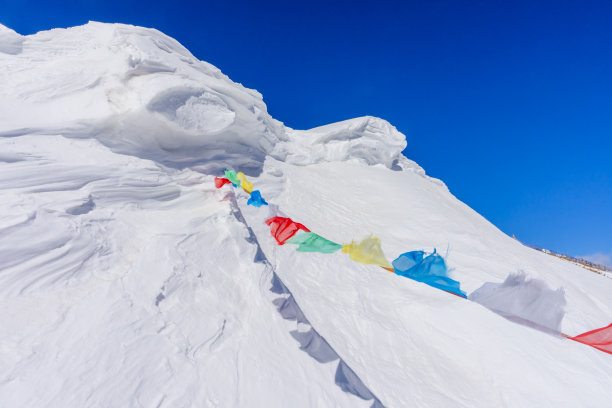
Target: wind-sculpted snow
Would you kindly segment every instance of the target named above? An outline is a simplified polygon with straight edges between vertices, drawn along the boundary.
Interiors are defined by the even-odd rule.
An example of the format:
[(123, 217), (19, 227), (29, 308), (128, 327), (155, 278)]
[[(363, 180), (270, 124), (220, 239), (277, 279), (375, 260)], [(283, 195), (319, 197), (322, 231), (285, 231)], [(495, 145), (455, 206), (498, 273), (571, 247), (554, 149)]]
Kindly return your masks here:
[(89, 237), (94, 234), (96, 226), (86, 225), (79, 225), (74, 221), (52, 216), (48, 211), (40, 210), (28, 216), (27, 221), (0, 230), (0, 268), (3, 272), (0, 276), (0, 285), (3, 289), (3, 294), (22, 294), (33, 290), (52, 289), (55, 284), (61, 285), (79, 279), (79, 273), (83, 273), (84, 266), (99, 250)]
[(115, 154), (95, 141), (67, 139), (61, 136), (20, 136), (0, 139), (0, 150), (15, 159), (0, 162), (0, 304), (3, 312), (0, 316), (0, 405), (9, 407), (46, 406), (78, 407), (99, 406), (366, 406), (366, 402), (341, 390), (334, 382), (334, 367), (321, 363), (302, 352), (291, 331), (296, 329), (279, 314), (271, 299), (269, 270), (258, 262), (257, 246), (247, 242), (248, 230), (232, 216), (232, 206), (211, 186), (213, 178), (191, 171), (172, 170), (146, 160)]
[[(406, 143), (402, 134), (382, 119), (363, 117), (308, 130), (292, 130), (270, 116), (260, 94), (228, 79), (219, 69), (194, 57), (176, 41), (155, 30), (116, 24), (92, 24), (22, 36), (0, 25), (0, 309), (0, 407), (154, 406), (159, 407), (382, 407), (602, 407), (612, 400), (612, 361), (608, 355), (582, 344), (518, 325), (479, 305), (373, 266), (353, 262), (345, 253), (296, 252), (294, 245), (278, 246), (264, 221), (272, 216), (291, 217), (327, 239), (342, 245), (374, 233), (390, 260), (407, 251), (445, 249), (450, 274), (468, 294), (489, 281), (496, 285), (519, 270), (564, 295), (565, 309), (559, 328), (570, 337), (609, 324), (612, 316), (612, 280), (520, 245), (451, 195), (441, 182), (427, 177), (421, 167), (401, 155)], [(269, 204), (259, 209), (247, 204), (247, 194), (236, 188), (236, 201), (214, 187), (214, 176), (222, 177), (225, 167), (244, 173)]]
[(524, 273), (509, 275), (503, 283), (486, 283), (471, 294), (469, 299), (484, 306), (509, 319), (519, 319), (530, 323), (540, 330), (548, 331), (553, 334), (560, 335), (560, 327), (564, 316), (566, 303), (563, 289), (551, 290), (544, 281), (534, 279), (528, 280)]
[(153, 160), (178, 168), (201, 165), (203, 170), (214, 172), (230, 165), (247, 169), (251, 174), (259, 174), (266, 153), (270, 152), (278, 141), (286, 138), (283, 126), (268, 115), (260, 94), (233, 82), (212, 65), (198, 60), (174, 40), (154, 30), (120, 25), (90, 23), (85, 26), (43, 32), (22, 38), (4, 27), (0, 39), (5, 49), (13, 49), (17, 38), (23, 48), (19, 54), (0, 54), (2, 88), (0, 106), (0, 134), (13, 135), (54, 132), (70, 137), (94, 137), (115, 151)]
[(284, 126), (269, 115), (260, 94), (233, 82), (212, 65), (198, 60), (176, 41), (155, 30), (116, 24), (90, 23), (84, 26), (53, 30), (23, 37), (3, 26), (0, 35), (0, 52), (0, 63), (5, 67), (0, 74), (2, 84), (0, 104), (0, 135), (12, 136), (28, 134), (55, 133), (70, 137), (86, 138), (94, 137), (114, 151), (153, 160), (175, 168), (190, 167), (208, 173), (217, 173), (228, 166), (238, 168), (250, 175), (259, 175), (267, 154), (294, 164), (303, 165), (329, 161), (358, 161), (369, 165), (380, 164), (397, 170), (407, 168), (425, 174), (421, 168), (400, 154), (406, 145), (404, 136), (385, 120), (371, 117), (358, 118), (305, 131), (297, 131)]
[(402, 159), (401, 152), (406, 146), (405, 137), (387, 122), (381, 119), (372, 117), (364, 117), (336, 123), (304, 131), (290, 130), (291, 141), (280, 144), (274, 152), (274, 156), (285, 162), (298, 165), (312, 164), (327, 161), (343, 161), (352, 160), (371, 165), (382, 164), (389, 168), (400, 169), (398, 162)]
[(22, 50), (23, 37), (18, 34), (14, 31), (0, 24), (0, 53), (2, 53), (14, 55), (19, 54)]

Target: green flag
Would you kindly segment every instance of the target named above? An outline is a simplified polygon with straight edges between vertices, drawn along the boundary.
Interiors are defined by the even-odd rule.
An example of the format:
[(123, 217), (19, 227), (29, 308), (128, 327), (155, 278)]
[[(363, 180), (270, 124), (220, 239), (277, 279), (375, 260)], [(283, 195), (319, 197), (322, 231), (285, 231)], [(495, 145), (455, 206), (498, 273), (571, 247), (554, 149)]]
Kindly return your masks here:
[(332, 253), (341, 249), (342, 245), (337, 244), (311, 232), (302, 232), (294, 236), (285, 242), (298, 245), (297, 251), (302, 252), (309, 252)]
[(224, 172), (227, 179), (229, 179), (234, 185), (239, 187), (241, 186), (241, 182), (237, 177), (237, 175), (235, 171), (233, 170), (225, 170)]

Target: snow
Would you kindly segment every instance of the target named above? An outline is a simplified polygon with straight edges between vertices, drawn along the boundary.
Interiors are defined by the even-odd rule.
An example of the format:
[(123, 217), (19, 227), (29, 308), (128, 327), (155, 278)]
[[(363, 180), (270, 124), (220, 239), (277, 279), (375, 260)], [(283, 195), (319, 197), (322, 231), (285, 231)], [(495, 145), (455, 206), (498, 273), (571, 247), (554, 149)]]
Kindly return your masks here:
[[(612, 317), (612, 279), (519, 244), (454, 197), (441, 181), (428, 177), (417, 164), (401, 155), (406, 138), (382, 118), (362, 117), (308, 130), (292, 130), (270, 116), (260, 94), (230, 80), (215, 67), (197, 59), (174, 40), (153, 29), (92, 22), (86, 25), (22, 36), (0, 25), (0, 168), (0, 351), (0, 406), (169, 406), (226, 407), (230, 406), (451, 407), (602, 407), (612, 399), (612, 357), (590, 347), (511, 322), (487, 308), (372, 266), (355, 263), (345, 254), (299, 253), (293, 245), (277, 246), (264, 222), (269, 213), (289, 216), (325, 238), (342, 244), (374, 234), (379, 237), (388, 260), (412, 249), (446, 253), (450, 274), (469, 295), (488, 281), (498, 284), (519, 271), (565, 294), (566, 307), (560, 330), (571, 336), (609, 324)], [(230, 186), (215, 190), (213, 179), (227, 167), (245, 172), (271, 208), (246, 206), (247, 194)]]
[(524, 273), (510, 274), (502, 284), (488, 282), (470, 294), (470, 300), (480, 304), (493, 311), (511, 320), (515, 320), (532, 327), (558, 335), (561, 333), (560, 326), (564, 316), (566, 303), (563, 289), (551, 290), (544, 281), (536, 279), (527, 279)]

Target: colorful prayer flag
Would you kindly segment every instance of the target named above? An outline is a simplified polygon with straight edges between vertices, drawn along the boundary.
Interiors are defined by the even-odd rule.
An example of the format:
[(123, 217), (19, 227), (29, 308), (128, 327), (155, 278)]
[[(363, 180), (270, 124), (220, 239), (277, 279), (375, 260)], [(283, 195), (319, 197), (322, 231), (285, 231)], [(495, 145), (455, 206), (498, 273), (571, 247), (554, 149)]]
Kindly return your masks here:
[(374, 236), (370, 236), (362, 241), (358, 244), (354, 241), (342, 247), (342, 252), (349, 254), (350, 258), (357, 262), (368, 264), (373, 264), (378, 265), (384, 268), (390, 268), (392, 267), (390, 263), (386, 258), (381, 247), (380, 239)]
[(226, 178), (230, 180), (234, 186), (238, 187), (241, 185), (241, 181), (237, 178), (236, 172), (233, 170), (226, 169), (224, 172), (226, 176)]
[(268, 205), (268, 204), (263, 198), (259, 190), (255, 190), (253, 191), (252, 191), (251, 195), (247, 202), (247, 205), (252, 205), (256, 207), (260, 207), (263, 205)]
[(271, 235), (275, 238), (279, 245), (283, 245), (287, 240), (296, 234), (298, 230), (302, 230), (307, 232), (311, 231), (303, 225), (295, 222), (289, 218), (283, 217), (274, 217), (266, 220), (266, 224), (271, 227)]
[(238, 172), (236, 176), (237, 179), (241, 181), (241, 183), (243, 190), (249, 194), (251, 194), (253, 190), (253, 184), (249, 181), (247, 179), (243, 172)]
[(223, 178), (215, 177), (215, 184), (216, 188), (220, 188), (226, 184), (231, 184), (231, 181), (225, 178)]
[(302, 252), (309, 252), (332, 253), (342, 249), (342, 245), (330, 241), (312, 232), (302, 232), (285, 241), (288, 243), (298, 245), (297, 251)]

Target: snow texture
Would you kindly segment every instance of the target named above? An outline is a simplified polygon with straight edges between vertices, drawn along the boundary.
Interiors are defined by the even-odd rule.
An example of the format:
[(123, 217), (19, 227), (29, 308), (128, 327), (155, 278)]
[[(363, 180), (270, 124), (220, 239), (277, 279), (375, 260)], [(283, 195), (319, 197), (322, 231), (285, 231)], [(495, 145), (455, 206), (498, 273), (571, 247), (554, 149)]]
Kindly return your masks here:
[[(596, 349), (511, 322), (485, 307), (370, 265), (355, 263), (345, 254), (302, 253), (292, 245), (278, 246), (264, 221), (271, 216), (291, 217), (327, 239), (343, 245), (371, 233), (381, 238), (383, 252), (391, 259), (408, 251), (451, 247), (447, 262), (454, 278), (469, 293), (491, 281), (503, 289), (506, 276), (525, 270), (524, 286), (540, 280), (553, 289), (563, 288), (566, 303), (564, 319), (553, 318), (554, 327), (572, 336), (609, 324), (612, 317), (612, 279), (523, 246), (502, 233), (399, 152), (405, 148), (405, 137), (384, 120), (368, 116), (307, 130), (292, 130), (270, 116), (260, 94), (228, 79), (218, 68), (199, 60), (177, 42), (154, 29), (92, 22), (85, 25), (22, 36), (0, 25), (0, 309), (0, 407), (245, 407), (603, 407), (612, 399), (612, 358)], [(226, 167), (244, 172), (270, 205), (266, 209), (247, 205), (248, 194), (229, 185), (216, 190), (214, 180)]]
[(561, 324), (565, 311), (566, 302), (563, 289), (551, 290), (544, 281), (536, 279), (527, 279), (524, 273), (510, 274), (502, 284), (488, 282), (471, 294), (469, 299), (484, 306), (493, 311), (511, 320), (515, 320), (536, 328), (553, 333), (561, 334)]

